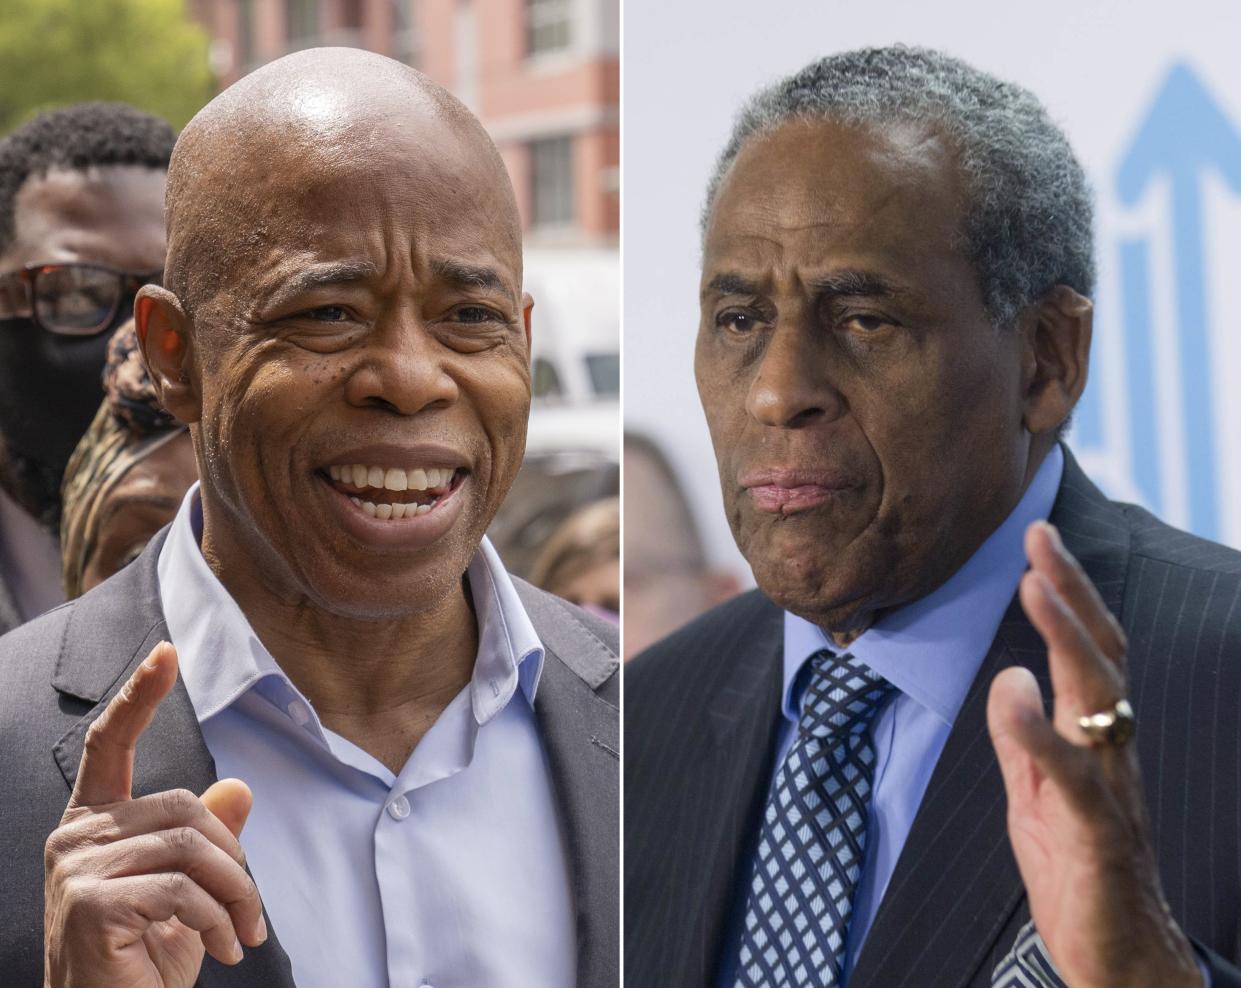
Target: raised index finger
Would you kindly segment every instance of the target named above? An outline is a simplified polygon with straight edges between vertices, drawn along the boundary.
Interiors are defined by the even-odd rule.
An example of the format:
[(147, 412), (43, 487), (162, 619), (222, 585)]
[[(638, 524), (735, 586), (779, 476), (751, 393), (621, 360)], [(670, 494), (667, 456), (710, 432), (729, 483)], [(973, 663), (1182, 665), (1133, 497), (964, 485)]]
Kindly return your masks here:
[(169, 642), (159, 642), (87, 732), (80, 766), (69, 807), (109, 804), (130, 799), (134, 752), (138, 738), (150, 723), (161, 700), (171, 691), (177, 677), (177, 654)]

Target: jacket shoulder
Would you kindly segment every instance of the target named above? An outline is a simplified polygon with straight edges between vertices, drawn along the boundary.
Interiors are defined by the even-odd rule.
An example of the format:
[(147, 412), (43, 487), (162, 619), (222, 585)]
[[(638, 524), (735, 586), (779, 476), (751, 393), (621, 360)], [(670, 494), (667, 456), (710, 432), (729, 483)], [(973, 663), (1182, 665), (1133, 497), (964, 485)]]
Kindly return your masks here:
[(1131, 554), (1179, 567), (1241, 578), (1241, 552), (1174, 527), (1162, 521), (1145, 509), (1133, 504), (1114, 503), (1128, 521), (1131, 535)]

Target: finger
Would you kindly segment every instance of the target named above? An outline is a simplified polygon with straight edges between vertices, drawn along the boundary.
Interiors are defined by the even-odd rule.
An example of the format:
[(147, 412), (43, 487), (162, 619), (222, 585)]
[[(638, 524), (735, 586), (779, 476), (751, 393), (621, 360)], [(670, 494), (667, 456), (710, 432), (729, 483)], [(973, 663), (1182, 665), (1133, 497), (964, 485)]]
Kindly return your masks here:
[(49, 840), (49, 849), (53, 854), (64, 853), (89, 844), (103, 845), (148, 833), (192, 826), (240, 865), (245, 866), (245, 855), (236, 837), (224, 823), (190, 790), (177, 788), (102, 807), (79, 811), (80, 815), (58, 828)]
[(138, 738), (150, 723), (160, 701), (171, 691), (177, 677), (177, 659), (175, 649), (168, 642), (159, 642), (87, 731), (77, 778), (69, 807), (114, 803), (130, 799), (134, 751)]
[(1103, 602), (1096, 588), (1078, 562), (1066, 549), (1056, 528), (1045, 522), (1036, 522), (1027, 529), (1025, 540), (1026, 553), (1032, 568), (1046, 577), (1103, 654), (1123, 669), (1123, 662), (1127, 644), (1119, 623)]
[(250, 811), (253, 799), (251, 791), (245, 783), (238, 779), (225, 779), (216, 782), (203, 793), (201, 800), (204, 806), (227, 827), (234, 837), (239, 837)]
[(187, 927), (199, 933), (206, 951), (222, 963), (232, 965), (242, 960), (242, 949), (227, 910), (191, 878), (179, 871), (112, 879), (99, 883), (92, 911), (102, 914), (103, 920), (94, 924), (96, 928), (121, 924), (141, 937), (152, 924), (176, 918)]
[(245, 943), (255, 947), (267, 938), (258, 889), (250, 875), (236, 861), (193, 828), (183, 827), (139, 836), (79, 853), (66, 863), (80, 873), (85, 872), (109, 879), (159, 873), (183, 872), (227, 910), (234, 929)]
[(1041, 573), (1031, 570), (1024, 575), (1019, 586), (1019, 597), (1027, 615), (1048, 646), (1048, 659), (1054, 695), (1054, 720), (1056, 727), (1065, 738), (1084, 745), (1089, 742), (1076, 723), (1079, 717), (1109, 708), (1124, 695), (1124, 681), (1118, 668), (1105, 657), (1048, 580)]
[(1003, 670), (992, 680), (987, 703), (987, 724), (1011, 808), (1020, 808), (1035, 798), (1037, 783), (1036, 764), (1021, 741), (1026, 729), (1022, 722), (1029, 720), (1046, 721), (1038, 683), (1028, 669), (1014, 666)]
[(1017, 666), (1001, 671), (993, 680), (988, 699), (987, 718), (1010, 803), (1010, 812), (1018, 811), (1032, 799), (1041, 780), (1048, 779), (1061, 790), (1070, 806), (1081, 816), (1099, 816), (1100, 802), (1105, 790), (1090, 760), (1092, 754), (1072, 744), (1060, 735), (1043, 713), (1037, 682), (1028, 670)]

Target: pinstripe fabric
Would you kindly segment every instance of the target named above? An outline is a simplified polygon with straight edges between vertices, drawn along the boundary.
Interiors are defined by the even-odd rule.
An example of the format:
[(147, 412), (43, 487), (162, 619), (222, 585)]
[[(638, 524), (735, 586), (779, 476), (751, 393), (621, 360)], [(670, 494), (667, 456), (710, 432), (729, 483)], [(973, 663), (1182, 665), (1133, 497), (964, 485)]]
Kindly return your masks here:
[[(1241, 726), (1241, 555), (1167, 527), (1139, 508), (1111, 503), (1088, 481), (1066, 449), (1065, 474), (1051, 519), (1129, 635), (1130, 692), (1139, 721), (1137, 742), (1164, 888), (1174, 916), (1208, 954), (1215, 988), (1241, 984), (1241, 974), (1224, 959), (1241, 957)], [(750, 861), (774, 755), (772, 745), (779, 712), (781, 611), (755, 591), (717, 609), (635, 659), (626, 671), (626, 916), (626, 984), (638, 988), (711, 986), (740, 863)], [(850, 988), (983, 988), (1030, 918), (1006, 834), (1004, 793), (985, 725), (986, 693), (994, 673), (1014, 663), (1031, 669), (1049, 698), (1045, 647), (1014, 601), (1006, 615), (950, 735), (850, 981)]]

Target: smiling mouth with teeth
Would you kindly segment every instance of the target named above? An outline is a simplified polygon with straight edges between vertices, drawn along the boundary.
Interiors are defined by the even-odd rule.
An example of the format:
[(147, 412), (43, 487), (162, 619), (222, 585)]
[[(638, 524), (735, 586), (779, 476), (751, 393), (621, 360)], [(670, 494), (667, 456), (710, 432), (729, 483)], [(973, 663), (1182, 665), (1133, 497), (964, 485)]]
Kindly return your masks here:
[(327, 470), (332, 486), (346, 496), (369, 516), (382, 520), (395, 520), (427, 514), (457, 488), (465, 471), (452, 468), (420, 468), (408, 470), (353, 464), (330, 466)]

